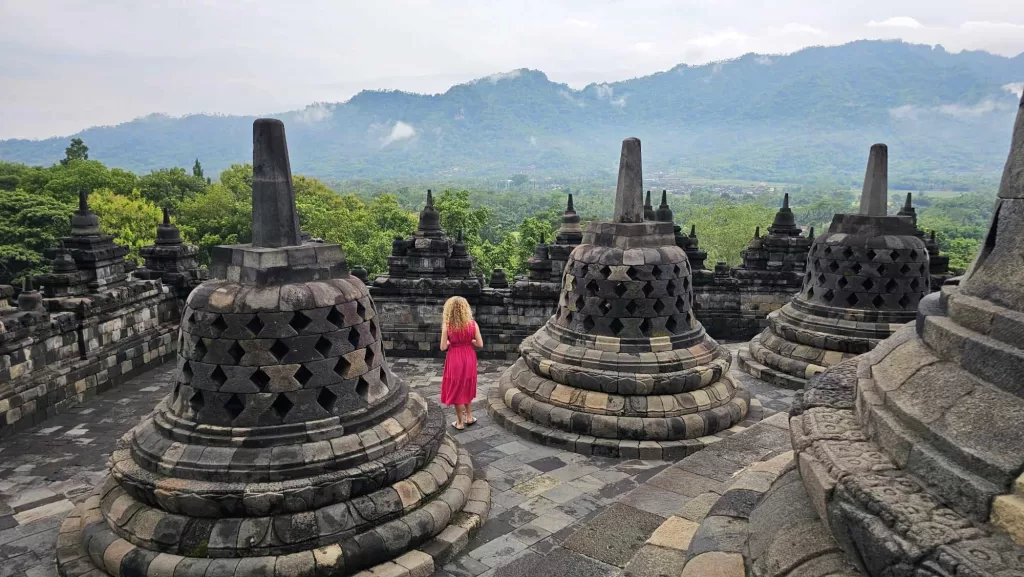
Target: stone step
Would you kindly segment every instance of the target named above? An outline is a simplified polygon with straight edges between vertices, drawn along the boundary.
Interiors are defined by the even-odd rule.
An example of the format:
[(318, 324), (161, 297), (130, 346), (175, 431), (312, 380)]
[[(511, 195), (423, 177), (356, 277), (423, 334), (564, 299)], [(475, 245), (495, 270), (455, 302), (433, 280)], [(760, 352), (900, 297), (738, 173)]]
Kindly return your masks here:
[(1006, 495), (997, 496), (993, 501), (991, 518), (991, 522), (996, 526), (1007, 532), (1018, 545), (1024, 546), (1024, 473), (1014, 483), (1013, 493)]
[(737, 363), (739, 368), (754, 377), (773, 385), (792, 390), (803, 390), (806, 380), (785, 373), (764, 365), (757, 361), (747, 349), (741, 348), (737, 353)]
[(623, 576), (668, 575), (716, 575), (742, 577), (744, 573), (743, 557), (735, 552), (717, 551), (718, 536), (712, 530), (703, 530), (703, 521), (710, 517), (721, 519), (733, 514), (740, 514), (751, 502), (752, 497), (768, 489), (772, 481), (786, 468), (792, 468), (792, 452), (789, 445), (787, 415), (777, 414), (742, 431), (729, 436), (701, 452), (685, 458), (651, 479), (650, 483), (656, 485), (660, 483), (687, 484), (686, 489), (694, 496), (681, 503), (676, 513), (665, 520), (625, 566)]

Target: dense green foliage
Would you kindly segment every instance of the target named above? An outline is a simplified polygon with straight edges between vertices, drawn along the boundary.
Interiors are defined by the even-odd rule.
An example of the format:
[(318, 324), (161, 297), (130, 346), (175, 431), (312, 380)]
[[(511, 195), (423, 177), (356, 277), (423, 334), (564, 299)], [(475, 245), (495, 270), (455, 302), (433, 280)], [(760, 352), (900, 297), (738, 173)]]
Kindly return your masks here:
[[(1017, 99), (1005, 86), (1023, 81), (1024, 54), (1010, 59), (981, 52), (949, 53), (942, 49), (896, 42), (860, 41), (842, 46), (809, 48), (784, 57), (749, 54), (731, 61), (695, 66), (681, 65), (656, 75), (577, 89), (551, 81), (539, 71), (521, 70), (458, 85), (437, 96), (366, 90), (345, 103), (323, 104), (277, 115), (287, 123), (294, 171), (324, 179), (416, 179), (450, 182), (472, 176), (507, 175), (513, 187), (548, 175), (571, 187), (570, 175), (612, 175), (621, 138), (635, 135), (643, 140), (646, 173), (662, 171), (692, 178), (757, 180), (813, 184), (824, 175), (843, 188), (860, 185), (867, 149), (873, 142), (888, 142), (891, 153), (890, 186), (903, 189), (968, 191), (991, 184), (1001, 168)], [(75, 135), (89, 143), (91, 154), (109, 164), (143, 173), (169, 166), (191, 166), (197, 154), (212, 174), (243, 160), (251, 145), (251, 117), (194, 115), (181, 118), (153, 115), (117, 126), (92, 128)], [(0, 141), (0, 159), (33, 164), (54, 163), (65, 154), (66, 138)]]

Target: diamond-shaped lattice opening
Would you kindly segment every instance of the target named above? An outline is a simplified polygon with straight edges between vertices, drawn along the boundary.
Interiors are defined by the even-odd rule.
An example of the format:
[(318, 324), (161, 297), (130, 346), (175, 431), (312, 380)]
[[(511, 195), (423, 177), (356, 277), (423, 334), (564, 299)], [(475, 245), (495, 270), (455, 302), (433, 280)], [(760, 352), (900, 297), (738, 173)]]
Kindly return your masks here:
[(653, 284), (648, 282), (644, 284), (644, 286), (642, 290), (644, 294), (649, 299), (651, 295), (655, 290)]
[(651, 329), (651, 325), (648, 319), (644, 318), (639, 326), (640, 331), (644, 336), (648, 336)]
[(872, 301), (873, 306), (878, 309), (882, 309), (885, 303), (884, 298), (880, 295), (876, 295)]
[(824, 254), (829, 255), (831, 255), (832, 251), (832, 249), (829, 245), (829, 247), (826, 247), (824, 251)]
[(889, 254), (890, 258), (893, 262), (897, 261), (900, 255), (898, 251), (896, 250), (892, 250)]
[(918, 256), (918, 254), (916, 250), (912, 249), (909, 254), (911, 260), (917, 260)]
[(223, 386), (228, 379), (227, 375), (218, 364), (212, 372), (210, 376), (211, 381), (215, 382), (219, 386)]
[(629, 266), (626, 271), (627, 275), (630, 280), (637, 280), (637, 271), (634, 266)]
[(610, 276), (611, 272), (610, 267), (606, 265), (600, 269), (600, 273), (602, 277), (606, 279)]
[(376, 324), (375, 320), (370, 320), (369, 325), (370, 335), (372, 340), (375, 341), (378, 339), (378, 328)]
[(575, 298), (573, 303), (577, 311), (582, 309), (585, 305), (585, 298), (581, 295), (577, 294)]
[(845, 288), (848, 284), (848, 282), (846, 278), (845, 277), (841, 277), (837, 282), (837, 286), (841, 289)]
[(245, 405), (241, 399), (236, 394), (232, 394), (228, 400), (223, 406), (230, 416), (232, 420), (236, 419), (245, 409)]
[(217, 315), (217, 318), (212, 322), (210, 326), (215, 332), (215, 336), (218, 336), (224, 331), (228, 328), (228, 326), (222, 315)]
[(298, 370), (293, 375), (295, 379), (300, 385), (304, 386), (313, 378), (313, 373), (308, 369), (304, 366), (300, 366)]
[(589, 265), (585, 264), (584, 264), (580, 267), (579, 272), (580, 273), (576, 276), (582, 277), (586, 277), (588, 273), (589, 267)]
[(660, 316), (665, 309), (665, 304), (660, 300), (656, 300), (653, 306), (654, 311)]
[(905, 275), (911, 271), (910, 267), (906, 264), (904, 264), (900, 269), (900, 273), (904, 275)]
[(856, 274), (858, 274), (862, 271), (862, 267), (863, 268), (861, 264), (857, 262), (856, 262), (851, 266), (851, 270)]
[(344, 324), (344, 315), (339, 311), (337, 307), (332, 307), (326, 317), (326, 321), (338, 328), (342, 328)]
[(269, 352), (273, 355), (276, 360), (280, 362), (289, 352), (289, 348), (283, 341), (279, 340), (275, 340), (274, 344), (270, 348)]
[(295, 311), (289, 321), (289, 325), (297, 332), (301, 332), (307, 328), (312, 323), (312, 319), (300, 311)]
[(199, 413), (206, 403), (201, 390), (195, 390), (189, 400), (189, 405), (193, 412)]
[(373, 366), (375, 360), (375, 356), (376, 356), (371, 347), (368, 347), (363, 350), (365, 351), (364, 356), (365, 363), (367, 368), (369, 368)]
[(333, 412), (334, 405), (338, 398), (338, 396), (326, 387), (321, 389), (321, 391), (318, 395), (316, 401), (319, 406), (329, 413)]
[(196, 343), (193, 350), (193, 359), (197, 361), (201, 361), (208, 351), (203, 339), (199, 338)]
[(365, 320), (366, 308), (361, 301), (357, 301), (356, 313), (360, 318)]
[(901, 308), (906, 309), (910, 303), (911, 302), (909, 298), (905, 293), (899, 300), (898, 303), (901, 307)]
[(879, 264), (877, 267), (878, 274), (881, 276), (885, 276), (884, 275), (888, 269), (885, 264)]
[(567, 311), (565, 315), (565, 322), (566, 326), (571, 325), (571, 324), (573, 320), (574, 316), (572, 311)]
[(612, 306), (610, 302), (606, 300), (602, 300), (598, 306), (604, 316), (608, 314), (612, 308)]
[(194, 311), (190, 311), (188, 315), (184, 319), (182, 323), (181, 322), (182, 326), (187, 332), (189, 328), (190, 329), (195, 319), (195, 315)]
[(830, 262), (827, 268), (828, 268), (830, 272), (834, 273), (840, 268), (838, 263), (835, 261), (830, 261)]
[(192, 382), (193, 372), (189, 362), (185, 361), (183, 364), (181, 371), (182, 373), (182, 381), (186, 383)]
[(688, 276), (683, 278), (683, 284), (684, 290), (688, 289), (690, 284), (690, 280)]
[(622, 298), (626, 293), (628, 289), (622, 282), (618, 282), (614, 288), (614, 292), (617, 297)]
[(677, 310), (682, 311), (687, 308), (687, 301), (683, 296), (679, 296), (676, 300), (676, 306)]
[(384, 366), (381, 366), (379, 373), (380, 382), (386, 386), (387, 386), (389, 382), (387, 371)]
[(860, 301), (855, 293), (852, 293), (847, 297), (846, 301), (850, 307), (854, 306)]
[(254, 384), (262, 391), (270, 384), (271, 380), (268, 374), (261, 369), (257, 369), (248, 379)]
[(332, 347), (331, 341), (322, 336), (318, 340), (314, 347), (317, 352), (324, 358), (328, 357), (331, 351)]
[(876, 257), (876, 252), (872, 249), (868, 249), (866, 253), (867, 258), (872, 260)]
[(265, 325), (258, 315), (254, 315), (252, 319), (245, 325), (247, 329), (252, 335), (254, 337), (258, 336), (263, 329)]
[(368, 395), (369, 387), (369, 383), (363, 377), (359, 377), (356, 386), (356, 392), (358, 396), (364, 400), (366, 400)]
[(874, 283), (870, 278), (863, 280), (862, 286), (863, 286), (865, 290), (869, 291), (874, 287)]
[(584, 286), (584, 288), (587, 292), (586, 294), (590, 296), (595, 296), (599, 289), (598, 283), (594, 279), (590, 279)]
[(675, 333), (677, 327), (677, 323), (674, 317), (669, 317), (666, 322), (665, 326), (667, 330), (671, 333)]
[(678, 265), (673, 265), (673, 272), (676, 277), (678, 277), (682, 276), (681, 269)]
[(180, 383), (175, 383), (172, 394), (172, 399), (178, 399), (180, 395)]
[(825, 302), (829, 302), (829, 303), (833, 300), (834, 296), (834, 292), (830, 289), (828, 289), (822, 296)]
[(884, 287), (887, 292), (894, 292), (898, 287), (898, 283), (893, 279), (889, 279), (886, 283)]
[(819, 284), (823, 284), (826, 282), (827, 278), (823, 273), (818, 275), (818, 280), (817, 278)]
[(294, 404), (285, 394), (278, 394), (276, 400), (272, 403), (271, 407), (280, 419), (284, 420)]
[(843, 251), (842, 252), (842, 256), (847, 259), (851, 258), (853, 256), (854, 252), (850, 247), (845, 247)]
[(635, 314), (639, 307), (635, 300), (630, 300), (625, 307), (626, 311), (631, 315)]
[(812, 287), (809, 287), (807, 290), (807, 298), (809, 299), (813, 298), (814, 292), (814, 291)]
[(227, 353), (232, 359), (235, 364), (239, 364), (242, 359), (246, 353), (244, 349), (238, 341), (234, 341), (230, 347), (228, 348)]
[(347, 339), (353, 348), (359, 348), (360, 338), (360, 334), (356, 327), (352, 327), (349, 332)]
[(351, 365), (345, 357), (339, 357), (337, 362), (333, 370), (338, 376), (344, 377), (349, 370)]
[(589, 316), (586, 316), (583, 322), (583, 326), (585, 331), (589, 332), (594, 328), (595, 324), (593, 318)]
[(666, 271), (662, 267), (655, 265), (652, 270), (652, 273), (655, 279), (662, 280), (666, 275)]
[(624, 327), (623, 323), (617, 318), (615, 318), (609, 323), (609, 327), (615, 335), (618, 335)]
[(912, 291), (916, 291), (920, 287), (920, 283), (918, 279), (914, 278), (910, 282), (909, 286)]

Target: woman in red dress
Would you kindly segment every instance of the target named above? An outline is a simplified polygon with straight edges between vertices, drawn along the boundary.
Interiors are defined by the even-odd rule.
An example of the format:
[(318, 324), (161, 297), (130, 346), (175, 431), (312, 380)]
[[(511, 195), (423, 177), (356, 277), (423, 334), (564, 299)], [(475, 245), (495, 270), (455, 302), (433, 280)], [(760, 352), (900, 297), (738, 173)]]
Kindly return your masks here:
[(441, 402), (446, 405), (455, 405), (457, 420), (451, 424), (456, 430), (463, 430), (465, 426), (476, 424), (476, 419), (472, 417), (470, 404), (476, 396), (477, 384), (477, 366), (476, 349), (484, 346), (479, 328), (473, 319), (469, 304), (464, 297), (455, 296), (447, 300), (444, 306), (441, 339), (441, 351), (447, 351), (441, 387)]

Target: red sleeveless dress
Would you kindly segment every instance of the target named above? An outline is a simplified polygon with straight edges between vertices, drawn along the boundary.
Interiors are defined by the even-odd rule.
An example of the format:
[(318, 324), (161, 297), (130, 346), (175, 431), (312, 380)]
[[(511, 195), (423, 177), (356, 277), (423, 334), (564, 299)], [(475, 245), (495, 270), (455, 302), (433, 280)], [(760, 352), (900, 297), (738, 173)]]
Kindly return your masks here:
[(458, 331), (448, 330), (449, 345), (444, 368), (441, 389), (441, 402), (446, 405), (463, 405), (471, 403), (476, 396), (477, 388), (477, 358), (475, 349), (472, 343), (476, 329), (475, 321)]

